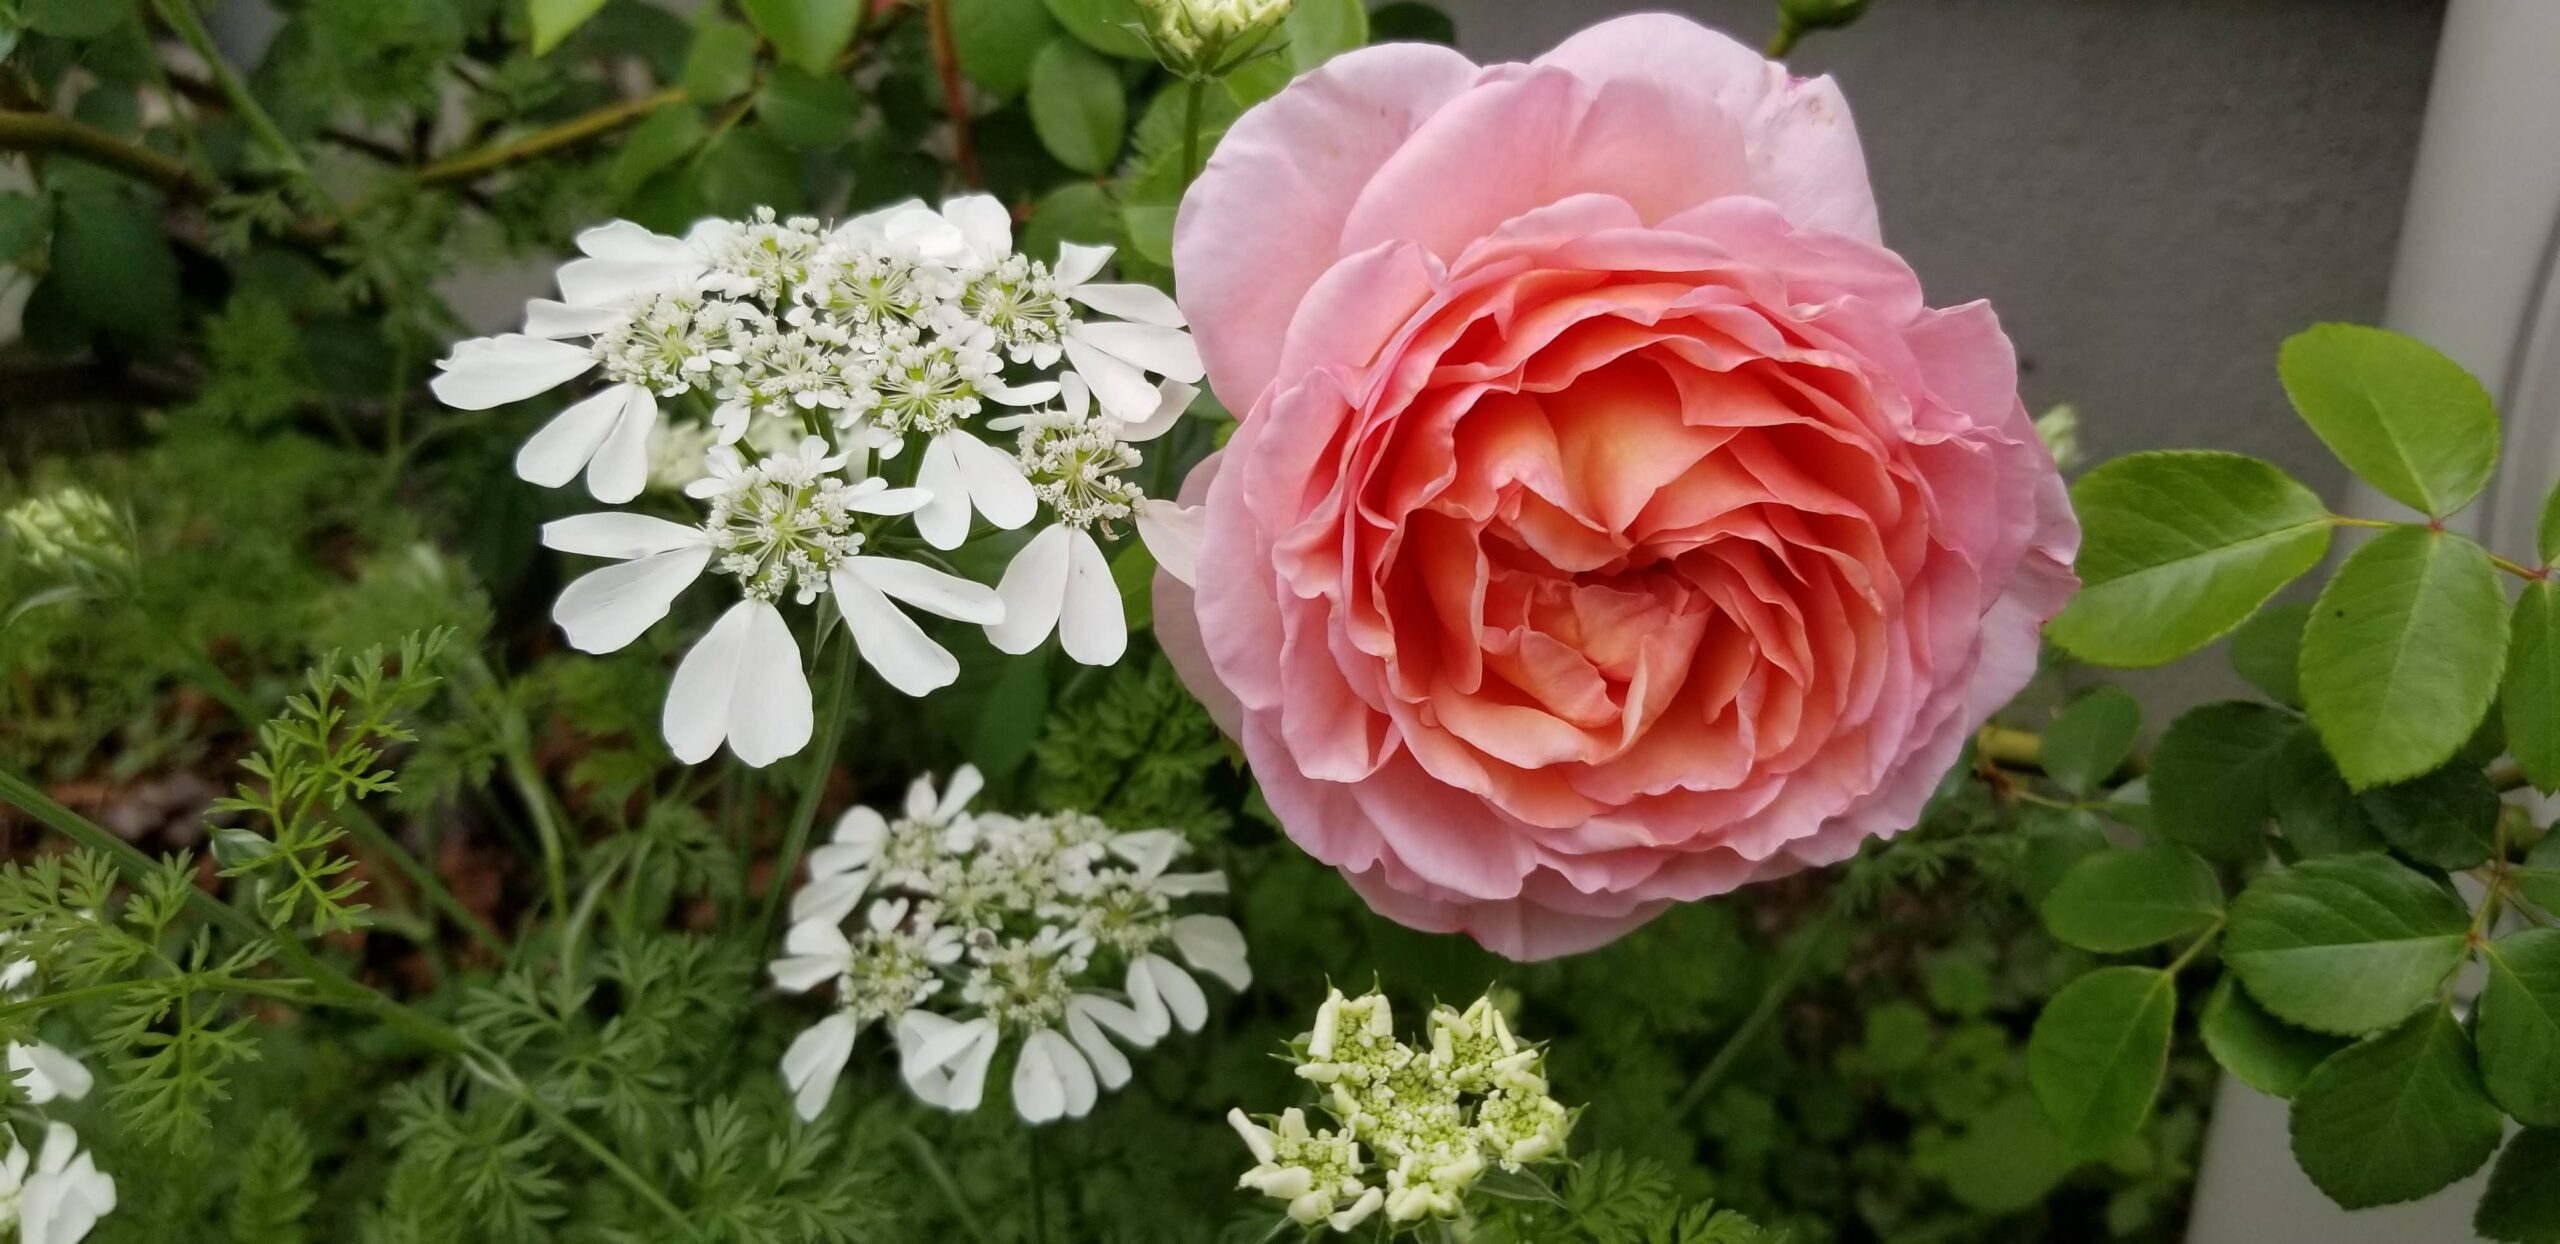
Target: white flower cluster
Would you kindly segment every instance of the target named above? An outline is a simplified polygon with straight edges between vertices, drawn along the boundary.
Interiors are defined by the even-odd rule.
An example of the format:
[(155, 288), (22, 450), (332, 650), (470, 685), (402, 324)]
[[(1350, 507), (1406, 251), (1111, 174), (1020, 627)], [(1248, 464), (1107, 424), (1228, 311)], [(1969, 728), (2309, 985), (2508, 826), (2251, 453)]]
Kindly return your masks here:
[[(1069, 656), (1095, 666), (1116, 662), (1128, 641), (1122, 603), (1096, 533), (1136, 524), (1170, 565), (1187, 559), (1189, 529), (1178, 507), (1148, 498), (1121, 474), (1142, 463), (1136, 446), (1169, 430), (1195, 397), (1203, 368), (1176, 303), (1153, 286), (1096, 282), (1111, 248), (1064, 245), (1055, 266), (1015, 253), (1007, 211), (983, 194), (933, 208), (912, 200), (829, 227), (813, 219), (705, 220), (677, 239), (619, 221), (580, 234), (582, 256), (558, 270), (561, 299), (530, 302), (524, 332), (458, 342), (431, 386), (447, 405), (476, 410), (525, 399), (593, 371), (606, 383), (540, 428), (515, 460), (523, 479), (558, 488), (582, 474), (597, 500), (625, 504), (653, 485), (694, 499), (682, 521), (623, 511), (580, 515), (544, 527), (547, 546), (617, 562), (571, 583), (553, 613), (572, 645), (591, 653), (620, 649), (664, 617), (679, 594), (706, 573), (734, 580), (742, 597), (688, 653), (671, 686), (662, 724), (675, 755), (696, 763), (726, 745), (756, 766), (798, 752), (812, 732), (810, 694), (797, 639), (779, 606), (832, 598), (862, 659), (905, 694), (924, 695), (957, 679), (959, 665), (903, 609), (980, 625), (1000, 651), (1028, 653), (1055, 631)], [(1021, 547), (993, 589), (928, 564), (971, 539), (977, 518), (1002, 531), (1031, 525), (1046, 509), (1049, 523)]]
[(1242, 933), (1225, 917), (1177, 911), (1179, 900), (1226, 893), (1226, 878), (1215, 871), (1175, 871), (1187, 852), (1180, 834), (1170, 830), (1122, 832), (1079, 812), (1018, 816), (967, 811), (982, 779), (964, 766), (938, 797), (929, 778), (917, 779), (897, 820), (859, 806), (840, 819), (829, 843), (811, 853), (808, 881), (793, 899), (784, 957), (770, 966), (777, 984), (795, 993), (833, 982), (836, 1009), (793, 1041), (781, 1063), (801, 1117), (814, 1118), (825, 1106), (862, 1030), (876, 1023), (892, 1028), (907, 1086), (923, 1101), (960, 1113), (978, 1108), (990, 1065), (1008, 1041), (1019, 1048), (1010, 1082), (1016, 1111), (1032, 1124), (1085, 1115), (1103, 1090), (1124, 1085), (1132, 1071), (1121, 1045), (1147, 1049), (1177, 1026), (1195, 1032), (1207, 1019), (1207, 1001), (1193, 970), (1243, 990), (1251, 980)]
[[(0, 1159), (0, 1231), (14, 1226), (19, 1244), (77, 1244), (117, 1205), (116, 1182), (97, 1168), (91, 1155), (80, 1151), (78, 1136), (68, 1124), (48, 1121), (43, 1143), (33, 1161), (12, 1130), (7, 1136), (8, 1150)], [(59, 1100), (79, 1101), (87, 1096), (93, 1084), (91, 1073), (76, 1058), (43, 1041), (7, 1044), (5, 1059), (28, 1103), (40, 1107)], [(37, 966), (31, 958), (16, 955), (0, 958), (0, 997), (19, 998), (31, 992)], [(15, 935), (0, 932), (0, 948), (13, 944)]]
[(110, 503), (89, 489), (69, 486), (26, 499), (0, 513), (0, 532), (6, 532), (14, 556), (35, 572), (89, 586), (122, 578), (131, 571), (131, 535), (125, 519)]
[(1303, 1111), (1294, 1107), (1263, 1123), (1234, 1110), (1228, 1117), (1257, 1160), (1239, 1184), (1285, 1202), (1292, 1221), (1347, 1232), (1381, 1212), (1393, 1225), (1461, 1218), (1467, 1191), (1493, 1166), (1509, 1171), (1562, 1157), (1573, 1114), (1549, 1095), (1541, 1049), (1519, 1042), (1490, 998), (1479, 999), (1463, 1012), (1441, 1005), (1430, 1014), (1428, 1047), (1416, 1048), (1397, 1040), (1389, 1000), (1375, 992), (1353, 1000), (1334, 989), (1318, 1013), (1315, 1028), (1292, 1045), (1297, 1075), (1324, 1088), (1322, 1104), (1337, 1126), (1311, 1130)]

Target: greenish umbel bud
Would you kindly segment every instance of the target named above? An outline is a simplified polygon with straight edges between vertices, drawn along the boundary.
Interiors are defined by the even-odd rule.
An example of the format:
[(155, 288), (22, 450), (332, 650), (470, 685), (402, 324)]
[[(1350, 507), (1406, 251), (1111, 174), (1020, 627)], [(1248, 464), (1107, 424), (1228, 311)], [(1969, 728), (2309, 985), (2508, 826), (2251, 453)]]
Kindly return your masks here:
[(1290, 13), (1295, 0), (1137, 0), (1147, 20), (1142, 35), (1161, 63), (1178, 77), (1195, 82), (1220, 76), (1267, 50), (1263, 46)]
[(67, 486), (21, 502), (0, 513), (0, 532), (6, 535), (8, 554), (12, 559), (46, 577), (92, 593), (109, 594), (131, 581), (132, 530), (121, 512), (95, 493), (77, 486)]

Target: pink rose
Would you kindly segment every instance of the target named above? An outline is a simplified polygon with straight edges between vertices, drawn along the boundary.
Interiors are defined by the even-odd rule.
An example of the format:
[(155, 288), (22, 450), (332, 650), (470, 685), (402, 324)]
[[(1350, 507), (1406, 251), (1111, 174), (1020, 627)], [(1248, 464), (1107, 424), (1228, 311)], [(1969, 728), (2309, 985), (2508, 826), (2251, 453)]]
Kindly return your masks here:
[(2030, 677), (2042, 622), (2068, 597), (2077, 532), (2057, 471), (2017, 398), (2014, 350), (1986, 304), (1928, 309), (1913, 272), (1881, 244), (1861, 153), (1841, 94), (1681, 18), (1641, 15), (1599, 24), (1534, 63), (1479, 67), (1439, 46), (1387, 45), (1339, 57), (1241, 118), (1183, 204), (1175, 244), (1180, 294), (1220, 399), (1245, 415), (1230, 444), (1191, 479), (1200, 537), (1191, 586), (1161, 584), (1159, 630), (1187, 680), (1236, 735), (1287, 833), (1392, 920), (1459, 932), (1517, 959), (1571, 953), (1612, 940), (1676, 903), (1836, 860), (1909, 825), (1972, 731)]

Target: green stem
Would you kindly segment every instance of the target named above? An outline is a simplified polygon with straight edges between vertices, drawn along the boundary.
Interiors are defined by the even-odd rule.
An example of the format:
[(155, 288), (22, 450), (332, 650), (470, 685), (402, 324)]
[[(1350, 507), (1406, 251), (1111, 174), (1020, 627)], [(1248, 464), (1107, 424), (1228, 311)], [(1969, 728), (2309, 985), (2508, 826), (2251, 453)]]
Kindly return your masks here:
[(1200, 173), (1199, 149), (1202, 126), (1202, 116), (1206, 87), (1206, 81), (1195, 76), (1187, 82), (1184, 107), (1183, 184), (1186, 188)]
[[(204, 60), (217, 86), (230, 103), (236, 115), (276, 160), (278, 166), (308, 181), (312, 175), (297, 146), (281, 130), (222, 55), (195, 10), (194, 0), (160, 0), (158, 7), (178, 35)], [(326, 196), (314, 181), (311, 191)]]
[(1810, 965), (1814, 949), (1828, 929), (1831, 917), (1826, 911), (1798, 931), (1796, 943), (1769, 982), (1755, 1006), (1682, 1093), (1664, 1119), (1672, 1125), (1694, 1113), (1749, 1046), (1769, 1024)]
[(1029, 1196), (1032, 1224), (1032, 1244), (1048, 1244), (1050, 1237), (1047, 1215), (1045, 1147), (1040, 1126), (1027, 1124), (1025, 1128), (1028, 1152), (1028, 1168)]
[(1764, 55), (1772, 60), (1784, 57), (1796, 46), (1803, 33), (1803, 28), (1796, 19), (1782, 12), (1779, 25), (1764, 48)]
[(841, 741), (844, 718), (860, 665), (849, 641), (839, 654), (837, 676), (821, 719), (809, 777), (801, 793), (769, 881), (758, 925), (767, 944), (780, 934), (779, 919), (782, 909), (782, 897), (795, 876), (808, 842), (820, 802)]
[(923, 1169), (929, 1181), (934, 1184), (970, 1237), (982, 1244), (990, 1244), (989, 1234), (975, 1216), (965, 1195), (930, 1143), (911, 1128), (901, 1130), (900, 1137)]
[(2227, 916), (2217, 916), (2212, 923), (2165, 968), (2165, 974), (2174, 976), (2195, 960), (2223, 929), (2227, 922)]
[(514, 1096), (548, 1127), (580, 1147), (617, 1179), (679, 1228), (681, 1238), (698, 1240), (700, 1236), (689, 1216), (600, 1140), (541, 1097), (500, 1065), (494, 1081)]
[(344, 809), (348, 826), (368, 851), (388, 860), (426, 900), (429, 905), (470, 935), (481, 947), (503, 961), (507, 954), (507, 945), (477, 914), (459, 901), (426, 864), (400, 845), (360, 804), (351, 803)]

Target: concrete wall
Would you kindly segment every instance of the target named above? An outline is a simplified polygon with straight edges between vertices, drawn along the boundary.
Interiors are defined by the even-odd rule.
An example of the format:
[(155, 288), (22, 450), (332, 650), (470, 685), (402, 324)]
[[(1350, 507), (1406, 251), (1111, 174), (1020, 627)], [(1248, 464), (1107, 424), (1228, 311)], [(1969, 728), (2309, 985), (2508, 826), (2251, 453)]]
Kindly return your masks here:
[[(1888, 240), (1916, 266), (1937, 304), (1990, 297), (2022, 351), (2028, 405), (2077, 404), (2092, 456), (2173, 445), (2229, 448), (2274, 457), (2332, 496), (2345, 477), (2286, 408), (2272, 365), (2281, 338), (2315, 320), (2380, 318), (2430, 74), (2442, 0), (1878, 0), (1858, 26), (1808, 37), (1789, 61), (1801, 72), (1834, 74), (1847, 92), (1873, 171)], [(1679, 10), (1755, 44), (1772, 28), (1772, 0), (1438, 0), (1457, 20), (1461, 47), (1478, 59), (1528, 59), (1579, 27), (1623, 11)]]

